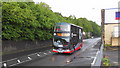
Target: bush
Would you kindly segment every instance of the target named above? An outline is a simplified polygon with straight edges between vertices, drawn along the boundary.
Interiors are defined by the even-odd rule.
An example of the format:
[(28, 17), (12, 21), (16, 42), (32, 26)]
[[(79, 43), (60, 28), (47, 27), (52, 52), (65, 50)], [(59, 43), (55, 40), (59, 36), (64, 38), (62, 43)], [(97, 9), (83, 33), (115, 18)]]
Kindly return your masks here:
[(91, 32), (93, 36), (96, 35), (96, 36), (100, 36), (100, 28), (95, 22), (89, 21), (85, 18), (78, 18), (77, 20), (75, 16), (63, 17), (60, 13), (54, 12), (51, 10), (51, 7), (45, 3), (42, 3), (42, 2), (38, 4), (36, 4), (33, 2), (3, 2), (2, 9), (2, 39), (5, 40), (33, 40), (37, 39), (40, 40), (44, 40), (51, 39), (53, 34), (53, 32), (54, 24), (60, 22), (66, 22), (75, 24), (79, 26), (83, 27), (84, 31), (87, 32)]
[(110, 60), (108, 58), (104, 58), (102, 59), (103, 65), (108, 66), (110, 66)]
[(113, 45), (107, 44), (103, 45), (106, 47), (112, 46)]

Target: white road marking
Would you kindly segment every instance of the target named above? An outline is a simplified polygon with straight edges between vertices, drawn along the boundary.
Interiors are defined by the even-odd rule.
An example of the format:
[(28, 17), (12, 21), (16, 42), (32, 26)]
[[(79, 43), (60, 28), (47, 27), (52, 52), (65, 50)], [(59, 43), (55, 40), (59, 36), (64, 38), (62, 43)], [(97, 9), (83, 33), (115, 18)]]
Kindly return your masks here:
[[(15, 63), (17, 64), (8, 65), (10, 66), (14, 66), (19, 64), (21, 63)], [(31, 60), (26, 60), (21, 62), (22, 63), (29, 61)]]
[(28, 57), (28, 59), (32, 60), (32, 58)]
[(22, 61), (18, 60), (16, 61), (19, 63)]
[(2, 64), (4, 65), (2, 66), (7, 67), (7, 64), (5, 63)]
[(71, 61), (69, 60), (65, 62), (69, 63)]
[(96, 56), (94, 58), (93, 63), (92, 61), (91, 65), (94, 65), (97, 59), (97, 57), (100, 52), (101, 51), (97, 51)]
[[(14, 59), (6, 60), (6, 61), (0, 62), (2, 64), (2, 62), (5, 68), (8, 65), (5, 62), (8, 62), (13, 60), (17, 60), (18, 63), (15, 64), (13, 64), (9, 66), (14, 66), (18, 64), (23, 63), (32, 60), (32, 58), (28, 56), (35, 55), (36, 54), (37, 56), (41, 56), (40, 53), (44, 53), (45, 55), (47, 55), (47, 53), (44, 53), (44, 52), (37, 52), (37, 53), (33, 53), (33, 54), (27, 55), (28, 57), (27, 57), (29, 60), (26, 60), (21, 62), (18, 58), (13, 58)], [(49, 51), (49, 53), (51, 53), (49, 50), (46, 50)], [(38, 53), (39, 53), (39, 54)]]
[(40, 56), (38, 53), (37, 56)]
[(43, 53), (46, 55), (47, 55), (47, 53)]

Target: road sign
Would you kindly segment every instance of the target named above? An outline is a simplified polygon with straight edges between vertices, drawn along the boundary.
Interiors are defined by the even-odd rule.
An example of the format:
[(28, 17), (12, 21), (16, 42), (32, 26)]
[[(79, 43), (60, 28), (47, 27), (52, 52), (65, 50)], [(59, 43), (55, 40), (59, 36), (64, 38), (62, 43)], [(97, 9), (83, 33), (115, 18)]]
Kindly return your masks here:
[(120, 10), (119, 12), (117, 8), (115, 9), (106, 9), (105, 12), (105, 23), (118, 23), (118, 20), (120, 20)]

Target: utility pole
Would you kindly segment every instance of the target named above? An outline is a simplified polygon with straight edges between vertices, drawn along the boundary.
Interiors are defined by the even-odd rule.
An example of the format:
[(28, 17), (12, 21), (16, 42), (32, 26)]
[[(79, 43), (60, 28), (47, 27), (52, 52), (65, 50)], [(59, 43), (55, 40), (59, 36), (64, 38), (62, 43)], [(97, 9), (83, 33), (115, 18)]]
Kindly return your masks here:
[(105, 43), (104, 38), (104, 28), (105, 16), (105, 9), (101, 9), (101, 27), (102, 37), (101, 35), (102, 44), (104, 44)]

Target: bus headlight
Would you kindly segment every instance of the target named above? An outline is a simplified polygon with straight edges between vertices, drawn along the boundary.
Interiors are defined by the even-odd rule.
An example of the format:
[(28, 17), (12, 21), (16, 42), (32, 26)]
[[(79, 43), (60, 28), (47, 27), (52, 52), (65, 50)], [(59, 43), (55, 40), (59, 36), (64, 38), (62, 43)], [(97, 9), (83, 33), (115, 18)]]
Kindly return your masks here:
[(70, 33), (56, 33), (57, 36), (70, 36)]

